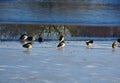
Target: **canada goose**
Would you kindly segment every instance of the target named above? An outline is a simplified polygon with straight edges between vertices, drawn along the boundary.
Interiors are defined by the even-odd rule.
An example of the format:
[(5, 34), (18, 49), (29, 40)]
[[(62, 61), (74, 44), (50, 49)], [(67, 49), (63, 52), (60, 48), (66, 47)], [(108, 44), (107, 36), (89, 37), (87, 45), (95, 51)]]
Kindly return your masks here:
[(20, 41), (24, 41), (28, 38), (27, 34), (23, 34), (22, 36), (21, 34)]
[(120, 38), (118, 38), (117, 41), (118, 42), (120, 43)]
[(59, 41), (64, 41), (64, 36), (60, 36)]
[(30, 41), (29, 43), (23, 44), (24, 49), (25, 48), (29, 48), (27, 49), (32, 48), (32, 43)]
[(26, 39), (29, 41), (34, 41), (35, 39), (35, 37), (33, 36), (31, 36)]
[(62, 48), (65, 46), (65, 42), (63, 41), (61, 41), (57, 46), (57, 47)]
[(88, 48), (92, 48), (93, 42), (93, 40), (88, 40), (90, 41), (86, 41), (86, 44)]
[(117, 39), (118, 45), (119, 48), (120, 46), (120, 38)]
[(41, 37), (39, 37), (38, 40), (40, 43), (45, 41), (44, 40), (42, 37)]
[(113, 42), (112, 47), (112, 48), (116, 48), (117, 46), (117, 42)]

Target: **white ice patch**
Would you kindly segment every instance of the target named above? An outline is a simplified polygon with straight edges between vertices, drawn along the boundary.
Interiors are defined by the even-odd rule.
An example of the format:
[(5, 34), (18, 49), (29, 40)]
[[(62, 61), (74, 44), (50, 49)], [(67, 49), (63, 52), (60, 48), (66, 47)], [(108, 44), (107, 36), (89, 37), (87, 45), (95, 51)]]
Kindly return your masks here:
[(65, 65), (63, 64), (58, 63), (55, 65), (60, 66)]
[(1, 67), (0, 71), (3, 71), (7, 69), (2, 69)]
[(85, 67), (90, 68), (94, 68), (98, 66), (93, 65), (86, 65)]

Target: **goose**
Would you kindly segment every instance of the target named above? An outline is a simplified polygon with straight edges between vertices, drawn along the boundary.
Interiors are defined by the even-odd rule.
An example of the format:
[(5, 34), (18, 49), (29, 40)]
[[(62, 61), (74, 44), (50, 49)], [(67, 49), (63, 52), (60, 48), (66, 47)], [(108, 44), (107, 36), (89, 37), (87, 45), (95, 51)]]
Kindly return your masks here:
[(117, 39), (118, 45), (119, 48), (120, 46), (120, 38)]
[(59, 39), (59, 41), (64, 41), (64, 36), (60, 36)]
[(113, 42), (112, 47), (112, 48), (116, 48), (117, 46), (117, 42)]
[(120, 43), (120, 38), (118, 38), (117, 41), (118, 42)]
[(32, 43), (30, 41), (29, 43), (23, 44), (24, 49), (25, 48), (29, 48), (27, 49), (32, 48)]
[(86, 44), (88, 48), (92, 48), (93, 42), (93, 40), (88, 40), (87, 42), (86, 40)]
[(42, 37), (41, 37), (39, 37), (38, 40), (40, 43), (45, 41), (44, 40)]
[(29, 41), (34, 41), (35, 39), (35, 37), (33, 36), (31, 36), (26, 39)]
[(57, 46), (57, 47), (62, 48), (65, 46), (65, 42), (63, 41), (61, 41)]
[(24, 41), (28, 38), (27, 34), (23, 34), (22, 36), (21, 34), (20, 41)]

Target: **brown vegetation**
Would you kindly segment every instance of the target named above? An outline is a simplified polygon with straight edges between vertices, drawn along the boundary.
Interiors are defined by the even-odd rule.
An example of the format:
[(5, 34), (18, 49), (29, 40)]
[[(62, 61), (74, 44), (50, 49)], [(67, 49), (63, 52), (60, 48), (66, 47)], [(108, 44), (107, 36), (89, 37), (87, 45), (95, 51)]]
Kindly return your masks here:
[(29, 35), (30, 36), (39, 36), (43, 35), (42, 36), (46, 34), (49, 37), (54, 35), (58, 36), (63, 35), (65, 36), (70, 35), (76, 37), (120, 37), (120, 27), (116, 27), (100, 26), (86, 26), (70, 25), (49, 25), (33, 24), (0, 24), (0, 38), (10, 38), (15, 39), (21, 37), (19, 36), (25, 33)]

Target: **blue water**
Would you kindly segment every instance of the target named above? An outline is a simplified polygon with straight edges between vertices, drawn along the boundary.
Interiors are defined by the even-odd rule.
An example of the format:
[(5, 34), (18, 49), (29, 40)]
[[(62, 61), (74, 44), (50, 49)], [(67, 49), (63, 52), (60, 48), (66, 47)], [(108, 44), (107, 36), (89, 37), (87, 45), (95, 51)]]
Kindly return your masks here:
[(0, 0), (0, 23), (30, 23), (53, 24), (69, 24), (86, 25), (110, 25), (120, 26), (120, 1), (118, 0), (81, 0), (83, 1), (75, 0), (76, 1), (68, 0), (65, 1), (61, 0), (60, 1), (54, 0), (50, 0), (52, 1), (46, 0), (9, 0)]

